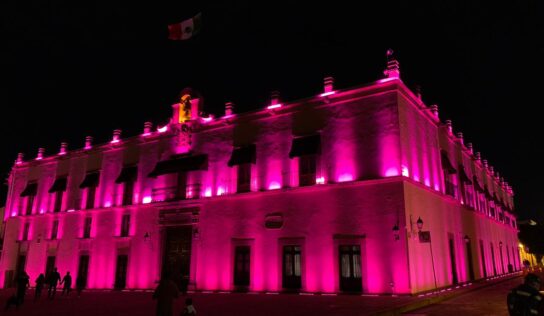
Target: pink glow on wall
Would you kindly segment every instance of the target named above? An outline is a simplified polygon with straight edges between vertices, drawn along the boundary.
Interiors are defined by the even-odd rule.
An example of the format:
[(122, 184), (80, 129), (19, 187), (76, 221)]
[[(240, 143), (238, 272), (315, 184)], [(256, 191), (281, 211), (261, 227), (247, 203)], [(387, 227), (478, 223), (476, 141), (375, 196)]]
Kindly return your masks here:
[(74, 209), (68, 209), (67, 212), (73, 212), (76, 210)]
[(168, 129), (168, 125), (166, 125), (162, 127), (157, 127), (157, 131), (160, 133), (163, 133), (167, 131)]
[(217, 190), (217, 196), (220, 196), (225, 194), (226, 193), (224, 188), (221, 186), (219, 186)]
[(325, 92), (321, 94), (320, 93), (320, 97), (324, 97), (332, 95), (336, 93), (335, 91), (328, 91), (330, 92)]
[(270, 105), (266, 108), (269, 110), (280, 108), (282, 107), (282, 104), (273, 104), (271, 105)]
[(354, 179), (352, 174), (350, 173), (344, 173), (340, 175), (339, 174), (337, 181), (340, 182), (344, 182), (353, 181)]
[(150, 196), (145, 196), (144, 198), (143, 196), (142, 203), (144, 204), (148, 204), (152, 202), (152, 197)]
[(211, 116), (205, 117), (201, 117), (202, 122), (204, 123), (208, 123), (212, 121), (213, 121), (213, 116), (209, 115)]
[(273, 181), (269, 183), (268, 188), (270, 190), (280, 189), (281, 187), (280, 183), (275, 181)]
[(45, 213), (45, 210), (43, 208), (39, 210), (41, 211), (38, 213), (43, 214)]
[(12, 217), (16, 217), (18, 213), (16, 210), (13, 210), (11, 214)]
[(103, 204), (105, 205), (103, 206), (107, 208), (112, 206), (112, 205), (111, 201), (107, 201)]
[(385, 173), (385, 176), (388, 177), (392, 177), (397, 176), (399, 175), (398, 168), (394, 167), (390, 167), (392, 168), (387, 169)]
[(325, 184), (325, 178), (323, 177), (320, 177), (316, 178), (316, 184)]
[(211, 197), (212, 195), (212, 189), (209, 187), (205, 189), (204, 194), (205, 197)]

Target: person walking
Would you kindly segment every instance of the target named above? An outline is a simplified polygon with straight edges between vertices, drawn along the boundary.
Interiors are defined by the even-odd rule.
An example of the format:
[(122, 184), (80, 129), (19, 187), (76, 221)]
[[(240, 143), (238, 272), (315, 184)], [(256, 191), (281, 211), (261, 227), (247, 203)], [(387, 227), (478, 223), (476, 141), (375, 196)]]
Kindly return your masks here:
[(76, 286), (77, 296), (80, 297), (81, 295), (82, 290), (85, 288), (85, 280), (83, 276), (79, 275), (78, 276), (76, 279)]
[(48, 289), (48, 298), (53, 299), (56, 293), (56, 290), (58, 283), (61, 279), (59, 272), (58, 273), (57, 268), (53, 268), (55, 269), (50, 273), (48, 281), (49, 288)]
[(41, 293), (43, 289), (45, 282), (45, 277), (43, 273), (38, 276), (38, 277), (35, 281), (36, 286), (35, 289), (35, 296), (34, 300), (36, 301), (37, 299), (41, 297)]
[(24, 298), (26, 294), (27, 289), (30, 285), (29, 279), (30, 279), (28, 274), (24, 271), (22, 271), (19, 276), (17, 280), (17, 284), (16, 297), (17, 297), (18, 305), (20, 305), (24, 303)]
[(156, 313), (157, 316), (173, 316), (173, 300), (179, 296), (178, 288), (174, 282), (167, 277), (163, 277), (160, 282), (155, 291), (152, 298), (157, 300)]
[(540, 279), (536, 274), (530, 273), (525, 276), (524, 283), (513, 289), (509, 293), (507, 297), (507, 303), (509, 314), (511, 316), (540, 315), (544, 315), (544, 296), (539, 292), (540, 286)]
[(71, 290), (72, 280), (72, 278), (69, 271), (68, 271), (61, 281), (61, 284), (64, 284), (63, 290), (61, 294), (62, 295), (64, 295), (66, 293), (68, 296)]
[(193, 315), (197, 315), (196, 310), (193, 305), (192, 299), (191, 298), (187, 298), (185, 301), (185, 306), (182, 313), (183, 316)]

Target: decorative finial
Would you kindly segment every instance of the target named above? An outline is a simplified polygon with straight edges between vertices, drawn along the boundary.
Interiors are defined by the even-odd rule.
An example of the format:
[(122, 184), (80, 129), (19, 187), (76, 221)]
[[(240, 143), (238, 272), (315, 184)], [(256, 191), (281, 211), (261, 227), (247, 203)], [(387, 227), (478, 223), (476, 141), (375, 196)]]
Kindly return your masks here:
[(24, 153), (18, 153), (16, 161), (16, 164), (20, 164), (23, 163), (24, 155)]
[(67, 150), (68, 143), (64, 142), (62, 142), (60, 148), (60, 150), (58, 154), (61, 155), (65, 155)]
[(388, 49), (386, 53), (387, 63), (387, 67), (385, 71), (384, 70), (384, 75), (388, 78), (394, 78), (399, 79), (400, 77), (400, 70), (399, 63), (394, 57), (394, 52), (392, 49)]
[(234, 103), (230, 102), (226, 102), (225, 105), (225, 116), (229, 116), (233, 115), (234, 105)]
[(38, 153), (36, 159), (36, 160), (40, 160), (43, 159), (43, 155), (45, 151), (45, 149), (43, 148), (38, 148)]
[(152, 129), (152, 124), (153, 126), (152, 122), (146, 121), (148, 122), (144, 122), (144, 132), (143, 130), (144, 135), (148, 135), (150, 134)]
[(86, 136), (85, 139), (85, 145), (84, 149), (87, 150), (91, 149), (92, 148), (92, 144), (93, 138), (92, 136)]

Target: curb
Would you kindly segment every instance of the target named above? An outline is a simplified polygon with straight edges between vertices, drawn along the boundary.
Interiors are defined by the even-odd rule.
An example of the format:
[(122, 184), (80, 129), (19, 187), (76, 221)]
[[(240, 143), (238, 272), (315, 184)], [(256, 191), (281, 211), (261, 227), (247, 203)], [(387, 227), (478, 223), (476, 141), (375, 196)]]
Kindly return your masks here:
[(373, 315), (379, 316), (398, 315), (408, 312), (416, 310), (424, 307), (442, 302), (465, 294), (476, 290), (495, 285), (519, 277), (523, 274), (517, 274), (517, 275), (506, 277), (502, 279), (495, 282), (484, 283), (478, 286), (473, 287), (464, 289), (456, 292), (445, 294), (433, 297), (426, 298), (410, 303), (374, 313)]

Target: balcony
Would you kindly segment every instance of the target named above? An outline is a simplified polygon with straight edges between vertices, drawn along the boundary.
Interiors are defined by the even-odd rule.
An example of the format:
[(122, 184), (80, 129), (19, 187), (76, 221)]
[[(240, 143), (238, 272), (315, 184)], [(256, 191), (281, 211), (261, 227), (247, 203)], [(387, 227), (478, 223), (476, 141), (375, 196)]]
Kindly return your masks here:
[(175, 201), (200, 198), (201, 194), (201, 183), (196, 183), (194, 184), (190, 184), (185, 186), (185, 190), (177, 186), (172, 186), (152, 189), (152, 201), (156, 202), (159, 201)]

